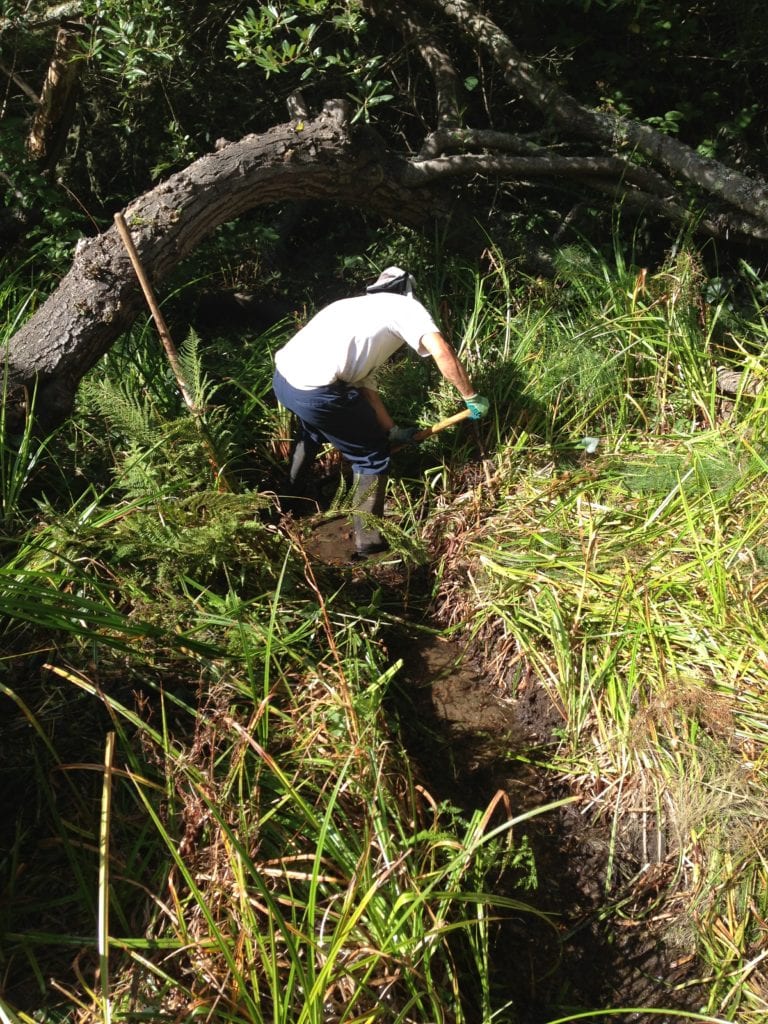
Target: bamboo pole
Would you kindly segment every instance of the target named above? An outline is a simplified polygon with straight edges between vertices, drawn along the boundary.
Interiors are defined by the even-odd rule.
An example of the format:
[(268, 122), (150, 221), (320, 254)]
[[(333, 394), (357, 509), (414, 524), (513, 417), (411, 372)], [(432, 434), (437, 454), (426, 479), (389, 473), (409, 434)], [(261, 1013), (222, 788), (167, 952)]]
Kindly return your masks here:
[(162, 313), (157, 302), (150, 282), (144, 270), (130, 232), (122, 214), (119, 210), (113, 217), (121, 238), (130, 258), (158, 331), (170, 365), (183, 399), (190, 412), (198, 418), (202, 411), (195, 405), (186, 383), (175, 346)]
[(147, 275), (144, 270), (131, 234), (122, 213), (118, 211), (114, 215), (114, 220), (135, 272), (154, 320), (170, 366), (185, 404), (198, 425), (210, 454), (212, 464), (220, 489), (230, 491), (234, 489), (224, 470), (220, 468), (215, 446), (203, 418), (203, 410), (196, 405), (186, 382), (177, 351)]

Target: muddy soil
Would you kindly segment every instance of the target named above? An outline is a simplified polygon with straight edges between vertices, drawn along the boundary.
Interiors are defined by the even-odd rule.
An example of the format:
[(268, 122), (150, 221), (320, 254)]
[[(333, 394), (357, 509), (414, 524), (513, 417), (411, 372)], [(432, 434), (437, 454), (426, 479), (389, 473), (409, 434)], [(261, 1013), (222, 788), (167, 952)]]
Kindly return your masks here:
[[(493, 981), (499, 1003), (513, 1000), (518, 1024), (540, 1024), (578, 1012), (635, 1007), (697, 1011), (701, 1007), (703, 992), (687, 985), (693, 962), (687, 952), (665, 940), (663, 924), (654, 925), (643, 911), (658, 894), (657, 885), (631, 884), (606, 892), (610, 839), (608, 826), (592, 823), (578, 799), (522, 823), (515, 831), (516, 840), (530, 844), (537, 877), (536, 889), (516, 891), (513, 879), (508, 892), (549, 916), (549, 924), (532, 914), (515, 917), (500, 927), (495, 941)], [(513, 816), (574, 795), (544, 767), (561, 721), (543, 687), (528, 683), (521, 697), (508, 698), (491, 689), (482, 666), (471, 662), (456, 644), (401, 638), (391, 654), (404, 658), (404, 672), (393, 703), (410, 754), (436, 800), (448, 799), (469, 812), (486, 807), (500, 789), (507, 795)], [(613, 915), (612, 906), (619, 900), (633, 900), (638, 917)], [(620, 1019), (651, 1024), (665, 1017), (640, 1011)], [(638, 863), (624, 863), (619, 870), (629, 880), (638, 874)]]
[[(519, 677), (513, 693), (505, 692), (465, 647), (424, 633), (417, 620), (430, 610), (413, 590), (428, 593), (431, 572), (426, 566), (421, 578), (387, 555), (357, 566), (351, 561), (352, 543), (349, 522), (341, 518), (321, 523), (307, 535), (307, 549), (318, 566), (328, 566), (353, 595), (359, 590), (361, 600), (375, 588), (384, 593), (393, 615), (413, 615), (415, 628), (391, 629), (385, 642), (392, 659), (403, 658), (404, 666), (389, 696), (388, 710), (397, 721), (418, 778), (436, 801), (446, 800), (466, 812), (485, 809), (500, 790), (515, 816), (573, 796), (577, 799), (517, 825), (514, 837), (531, 848), (537, 876), (536, 889), (519, 888), (519, 876), (499, 881), (500, 891), (515, 896), (548, 917), (546, 921), (532, 913), (511, 916), (498, 926), (493, 948), (494, 1005), (514, 1004), (514, 1011), (498, 1019), (515, 1024), (543, 1024), (590, 1011), (603, 1011), (591, 1020), (656, 1024), (677, 1019), (658, 1011), (700, 1011), (704, 999), (690, 950), (675, 945), (669, 935), (670, 914), (663, 897), (671, 869), (660, 847), (658, 863), (643, 863), (638, 850), (625, 849), (609, 868), (611, 841), (609, 822), (595, 822), (584, 800), (546, 767), (563, 721), (543, 687), (533, 677)], [(610, 1008), (637, 1008), (637, 1012), (611, 1015)]]

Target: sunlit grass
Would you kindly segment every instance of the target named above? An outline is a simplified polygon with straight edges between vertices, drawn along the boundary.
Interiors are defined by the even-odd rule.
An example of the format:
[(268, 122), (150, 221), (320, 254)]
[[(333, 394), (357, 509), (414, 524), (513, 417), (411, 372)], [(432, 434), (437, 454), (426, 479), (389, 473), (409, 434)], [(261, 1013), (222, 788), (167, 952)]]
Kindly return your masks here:
[[(284, 332), (280, 327), (240, 355), (214, 348), (200, 374), (217, 376), (211, 416), (244, 483), (238, 494), (221, 494), (193, 424), (184, 421), (156, 350), (139, 328), (95, 373), (103, 401), (84, 390), (78, 417), (46, 444), (4, 436), (0, 482), (7, 555), (0, 574), (5, 760), (29, 797), (3, 850), (2, 972), (26, 977), (25, 1005), (58, 1003), (57, 1014), (82, 1020), (371, 1021), (514, 1021), (515, 1007), (495, 1005), (489, 982), (496, 919), (528, 909), (503, 893), (527, 880), (528, 854), (512, 840), (513, 815), (501, 797), (467, 815), (437, 802), (413, 777), (381, 704), (401, 666), (385, 649), (379, 598), (349, 599), (340, 580), (313, 567), (296, 527), (276, 529), (270, 501), (258, 492), (284, 454), (290, 424), (270, 399), (271, 353)], [(488, 273), (454, 272), (452, 338), (493, 409), (487, 418), (400, 455), (390, 488), (391, 522), (385, 526), (396, 553), (418, 566), (431, 565), (434, 606), (446, 629), (485, 649), (490, 682), (543, 686), (560, 712), (561, 727), (535, 756), (569, 785), (587, 818), (608, 830), (606, 904), (617, 917), (638, 924), (633, 886), (655, 865), (667, 871), (653, 907), (672, 905), (669, 929), (699, 956), (708, 999), (700, 1019), (760, 1020), (765, 1006), (766, 837), (768, 540), (766, 398), (741, 393), (729, 417), (719, 414), (714, 363), (726, 357), (764, 378), (762, 317), (723, 338), (724, 307), (704, 308), (698, 264), (684, 254), (654, 275), (574, 251), (564, 253), (556, 281), (520, 280), (496, 253)], [(456, 410), (456, 393), (416, 360), (394, 367), (386, 387), (398, 420), (426, 425)], [(32, 502), (28, 485), (44, 451), (49, 475)], [(65, 870), (67, 885), (55, 899), (36, 880)], [(126, 400), (120, 422), (108, 388), (119, 385)], [(0, 1002), (8, 1021), (30, 1019)]]
[[(440, 596), (448, 623), (463, 623), (491, 652), (501, 680), (512, 663), (530, 668), (561, 711), (563, 728), (549, 760), (582, 791), (593, 815), (613, 824), (607, 888), (617, 880), (612, 867), (626, 857), (643, 865), (668, 863), (675, 890), (689, 893), (675, 927), (712, 968), (710, 1012), (748, 1021), (765, 1011), (763, 939), (768, 821), (761, 808), (768, 764), (766, 719), (768, 643), (764, 605), (768, 577), (765, 400), (760, 393), (719, 423), (711, 348), (721, 308), (705, 311), (696, 293), (695, 268), (683, 260), (637, 289), (578, 276), (583, 308), (551, 296), (549, 314), (538, 319), (524, 311), (513, 362), (524, 372), (525, 436), (515, 409), (509, 407), (507, 423), (498, 423), (493, 487), (481, 480), (465, 508), (447, 506), (430, 528), (433, 538), (443, 537), (457, 576), (447, 571)], [(474, 343), (487, 359), (499, 340), (490, 336)], [(752, 354), (748, 368), (760, 379), (765, 366)], [(586, 434), (596, 441), (591, 455), (581, 441)]]
[[(527, 870), (510, 837), (516, 820), (497, 802), (463, 822), (414, 784), (397, 749), (382, 740), (377, 704), (392, 673), (377, 676), (370, 649), (365, 660), (329, 661), (277, 669), (261, 702), (251, 702), (253, 680), (231, 673), (212, 683), (208, 699), (200, 708), (186, 698), (170, 700), (159, 688), (159, 717), (146, 699), (141, 703), (154, 722), (82, 673), (51, 665), (49, 671), (105, 707), (119, 740), (114, 762), (109, 758), (110, 836), (101, 831), (100, 850), (110, 849), (115, 892), (100, 891), (101, 921), (110, 909), (111, 930), (100, 945), (125, 953), (133, 967), (116, 963), (111, 991), (83, 976), (80, 999), (90, 997), (94, 1019), (130, 1019), (135, 1012), (191, 1014), (201, 1006), (227, 1020), (324, 1020), (328, 1013), (367, 1015), (383, 1004), (393, 1019), (463, 1020), (468, 985), (482, 993), (494, 916), (511, 911), (526, 913), (525, 904), (497, 892), (488, 880)], [(144, 860), (147, 848), (160, 876), (152, 884), (151, 921), (136, 935), (127, 914), (131, 863)], [(245, 663), (253, 666), (261, 655), (263, 639), (258, 631), (250, 634), (254, 650)], [(99, 765), (62, 765), (73, 779)], [(99, 833), (99, 808), (94, 800), (92, 830)], [(61, 935), (59, 941), (76, 946), (83, 938)], [(269, 615), (277, 649), (280, 624)], [(35, 937), (27, 934), (25, 942), (34, 951)]]

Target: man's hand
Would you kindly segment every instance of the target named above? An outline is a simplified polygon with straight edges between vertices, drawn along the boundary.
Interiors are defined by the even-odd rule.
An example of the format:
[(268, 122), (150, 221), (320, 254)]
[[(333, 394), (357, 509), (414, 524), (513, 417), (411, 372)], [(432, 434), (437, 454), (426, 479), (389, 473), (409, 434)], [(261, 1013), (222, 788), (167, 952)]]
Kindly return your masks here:
[(489, 409), (490, 404), (487, 398), (476, 393), (464, 398), (465, 403), (470, 412), (471, 419), (475, 420), (484, 417)]
[(405, 445), (415, 443), (415, 435), (419, 432), (419, 428), (415, 427), (400, 427), (395, 424), (388, 432), (388, 437), (391, 445)]

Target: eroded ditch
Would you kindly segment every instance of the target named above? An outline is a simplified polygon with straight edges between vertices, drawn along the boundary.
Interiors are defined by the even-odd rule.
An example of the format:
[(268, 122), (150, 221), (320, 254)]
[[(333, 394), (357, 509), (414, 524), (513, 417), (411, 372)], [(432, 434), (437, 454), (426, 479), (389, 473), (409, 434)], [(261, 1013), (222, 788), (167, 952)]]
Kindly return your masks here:
[[(387, 708), (397, 723), (415, 772), (435, 802), (447, 801), (467, 813), (484, 810), (500, 791), (515, 817), (553, 803), (558, 805), (516, 826), (515, 837), (529, 844), (536, 870), (536, 888), (519, 891), (511, 881), (503, 894), (518, 897), (548, 919), (529, 913), (511, 915), (498, 926), (494, 942), (491, 980), (497, 1005), (514, 1004), (514, 1024), (543, 1024), (592, 1011), (598, 1021), (619, 1020), (647, 1024), (676, 1019), (663, 1013), (699, 1012), (705, 1000), (692, 951), (673, 939), (669, 926), (675, 915), (665, 895), (675, 859), (660, 842), (655, 860), (629, 840), (612, 851), (611, 825), (590, 814), (586, 799), (547, 767), (563, 721), (542, 685), (529, 675), (513, 694), (498, 684), (498, 673), (489, 673), (478, 653), (423, 629), (424, 621), (385, 630), (385, 645), (392, 660), (402, 659), (403, 667), (388, 698)], [(382, 605), (402, 614), (404, 601), (419, 609), (413, 590), (428, 592), (428, 579), (419, 581), (394, 559), (351, 569), (349, 526), (342, 518), (323, 523), (307, 541), (313, 557), (334, 568), (363, 602), (378, 588)], [(611, 1008), (636, 1011), (611, 1016)]]
[[(532, 913), (507, 913), (495, 929), (491, 968), (494, 1005), (513, 1004), (515, 1010), (497, 1018), (500, 1024), (544, 1024), (593, 1010), (597, 1021), (622, 1020), (645, 1024), (671, 1021), (673, 1017), (641, 1010), (618, 1017), (607, 1012), (610, 1007), (642, 1007), (673, 1011), (697, 1011), (704, 1001), (690, 950), (674, 946), (666, 932), (670, 916), (664, 890), (667, 861), (661, 848), (658, 862), (645, 872), (639, 852), (630, 850), (610, 874), (618, 880), (605, 892), (611, 840), (609, 824), (593, 818), (581, 798), (534, 817), (515, 827), (515, 841), (529, 843), (539, 880), (536, 889), (515, 889), (515, 879), (501, 878), (499, 890), (549, 916), (549, 924)], [(352, 566), (349, 561), (351, 540), (346, 520), (336, 519), (312, 531), (313, 543), (307, 545), (321, 572), (329, 572), (328, 592), (344, 590), (349, 604), (370, 605), (375, 590), (379, 606), (390, 613), (391, 625), (383, 627), (383, 641), (391, 661), (402, 660), (403, 665), (386, 698), (386, 710), (399, 730), (418, 779), (436, 802), (446, 801), (466, 812), (484, 811), (500, 790), (514, 816), (578, 794), (546, 767), (563, 722), (544, 689), (529, 672), (520, 686), (504, 687), (477, 651), (444, 639), (428, 598), (432, 585), (431, 566), (413, 570), (395, 559)], [(40, 996), (36, 985), (3, 993), (32, 1006)], [(16, 791), (4, 793), (7, 821), (23, 795)], [(26, 754), (20, 745), (17, 761), (23, 765)], [(28, 682), (33, 689), (39, 684), (32, 673)], [(34, 671), (42, 671), (42, 658)]]

